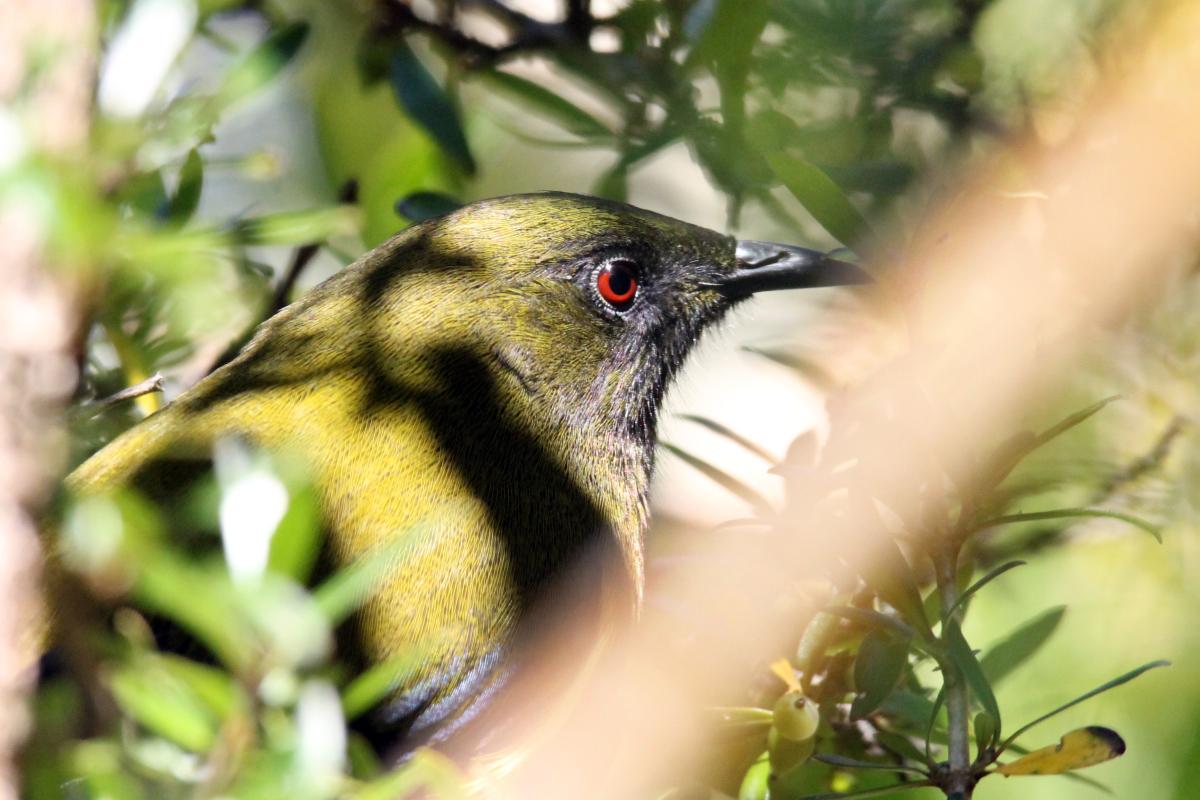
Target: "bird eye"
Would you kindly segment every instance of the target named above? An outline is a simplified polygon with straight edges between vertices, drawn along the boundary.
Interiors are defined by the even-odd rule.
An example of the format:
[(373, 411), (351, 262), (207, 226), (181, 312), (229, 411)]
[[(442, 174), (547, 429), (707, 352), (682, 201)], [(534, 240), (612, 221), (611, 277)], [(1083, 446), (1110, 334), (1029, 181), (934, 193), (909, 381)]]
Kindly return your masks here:
[(624, 311), (632, 305), (638, 289), (638, 270), (635, 262), (625, 259), (616, 259), (605, 264), (597, 274), (597, 289), (602, 299), (616, 310)]

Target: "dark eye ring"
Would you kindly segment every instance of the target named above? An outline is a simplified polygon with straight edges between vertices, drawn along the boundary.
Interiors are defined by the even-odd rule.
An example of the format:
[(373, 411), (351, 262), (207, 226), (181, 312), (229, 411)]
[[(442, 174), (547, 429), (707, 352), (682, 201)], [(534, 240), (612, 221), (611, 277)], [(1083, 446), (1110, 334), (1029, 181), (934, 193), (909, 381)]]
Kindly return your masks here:
[(629, 259), (615, 259), (604, 264), (598, 272), (596, 279), (596, 287), (600, 296), (609, 306), (618, 311), (624, 311), (631, 307), (636, 297), (639, 285), (638, 265)]

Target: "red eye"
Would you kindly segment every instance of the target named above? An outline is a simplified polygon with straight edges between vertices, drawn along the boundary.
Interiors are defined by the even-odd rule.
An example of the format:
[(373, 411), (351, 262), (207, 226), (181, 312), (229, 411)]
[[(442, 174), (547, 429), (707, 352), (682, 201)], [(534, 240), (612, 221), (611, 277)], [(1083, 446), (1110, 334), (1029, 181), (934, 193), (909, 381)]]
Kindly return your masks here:
[(633, 261), (619, 259), (610, 262), (603, 266), (597, 277), (597, 288), (601, 297), (616, 310), (625, 310), (631, 306), (638, 288), (637, 266)]

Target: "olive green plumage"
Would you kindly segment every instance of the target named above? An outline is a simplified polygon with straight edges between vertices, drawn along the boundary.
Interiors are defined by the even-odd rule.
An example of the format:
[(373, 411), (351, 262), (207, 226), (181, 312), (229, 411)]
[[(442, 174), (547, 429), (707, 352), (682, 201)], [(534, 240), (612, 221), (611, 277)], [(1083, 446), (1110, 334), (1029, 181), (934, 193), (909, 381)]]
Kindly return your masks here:
[[(399, 553), (386, 581), (365, 603), (354, 625), (361, 657), (374, 664), (420, 644), (423, 662), (393, 697), (384, 718), (412, 736), (442, 736), (473, 715), (506, 672), (520, 627), (539, 593), (584, 551), (609, 549), (619, 556), (631, 613), (643, 592), (643, 543), (657, 410), (668, 381), (702, 331), (741, 297), (721, 284), (739, 269), (733, 238), (619, 204), (562, 194), (541, 194), (482, 201), (402, 232), (267, 321), (238, 357), (98, 453), (69, 478), (70, 489), (86, 492), (131, 479), (159, 459), (183, 453), (206, 453), (216, 438), (238, 434), (262, 446), (297, 451), (309, 462), (322, 505), (331, 567), (343, 565), (406, 532), (421, 531)], [(616, 261), (625, 270), (600, 292), (597, 274)], [(606, 301), (631, 289), (632, 303)]]

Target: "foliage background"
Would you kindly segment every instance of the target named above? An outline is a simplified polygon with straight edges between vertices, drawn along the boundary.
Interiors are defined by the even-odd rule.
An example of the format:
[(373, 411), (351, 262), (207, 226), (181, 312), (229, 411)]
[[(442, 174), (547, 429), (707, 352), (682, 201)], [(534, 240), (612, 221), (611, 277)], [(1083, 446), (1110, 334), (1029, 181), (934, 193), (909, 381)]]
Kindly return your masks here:
[[(513, 52), (494, 63), (571, 102), (556, 103), (526, 84), (496, 82), (466, 49), (383, 4), (145, 1), (101, 3), (103, 37), (92, 148), (85, 168), (70, 170), (25, 157), (37, 147), (5, 145), (5, 192), (23, 192), (49, 221), (57, 248), (94, 281), (92, 320), (79, 402), (104, 396), (162, 370), (168, 398), (198, 378), (272, 303), (271, 276), (283, 275), (307, 242), (325, 243), (299, 276), (299, 292), (407, 224), (396, 204), (418, 217), (430, 191), (459, 201), (544, 188), (603, 194), (744, 237), (871, 249), (871, 227), (896, 240), (961, 173), (1005, 139), (1030, 131), (1051, 147), (1099, 70), (1112, 69), (1113, 20), (1149, 13), (1150, 3), (1040, 0), (782, 0), (773, 3), (593, 2), (592, 14), (620, 21), (585, 40), (612, 57), (589, 61), (576, 41)], [(1163, 523), (1165, 544), (1106, 521), (1008, 533), (1033, 552), (1030, 565), (1003, 576), (977, 599), (965, 629), (970, 642), (984, 647), (1051, 605), (1069, 607), (1055, 637), (998, 689), (1008, 718), (1028, 718), (1149, 658), (1168, 657), (1176, 665), (1067, 713), (1061, 729), (1099, 722), (1121, 731), (1131, 747), (1127, 757), (1089, 772), (1121, 797), (1187, 798), (1200, 750), (1200, 685), (1195, 511), (1196, 305), (1197, 286), (1188, 262), (1168, 297), (1138, 320), (1097, 331), (1094, 352), (1033, 415), (1033, 427), (1107, 395), (1123, 398), (1027, 469), (1065, 505), (1098, 496)], [(885, 353), (838, 352), (838, 332), (849, 326), (874, 324), (869, 312), (841, 297), (761, 299), (703, 348), (671, 398), (662, 437), (779, 502), (783, 485), (753, 456), (681, 416), (694, 413), (723, 422), (780, 458), (796, 435), (820, 422), (823, 391), (867, 374)], [(746, 503), (679, 458), (663, 453), (654, 497), (664, 536), (746, 514)], [(76, 461), (151, 407), (147, 399), (77, 420), (72, 441)], [(1059, 778), (988, 780), (980, 797), (1091, 797), (1096, 791)], [(466, 34), (488, 43), (542, 28), (495, 13), (494, 3), (463, 3)], [(509, 3), (542, 24), (560, 18), (557, 3)], [(649, 45), (660, 28), (680, 37), (673, 61)], [(410, 12), (425, 23), (439, 19), (439, 6), (414, 2)], [(121, 35), (135, 62), (120, 71)], [(358, 182), (354, 203), (342, 204), (349, 179)], [(771, 21), (760, 39), (754, 8)], [(131, 21), (148, 13), (140, 40)], [(423, 64), (434, 89), (413, 75)], [(412, 49), (398, 61), (397, 36)]]

